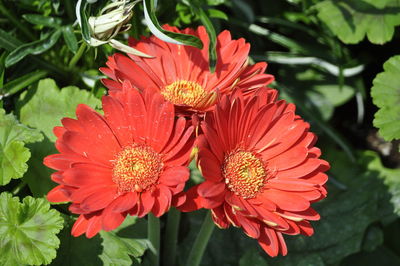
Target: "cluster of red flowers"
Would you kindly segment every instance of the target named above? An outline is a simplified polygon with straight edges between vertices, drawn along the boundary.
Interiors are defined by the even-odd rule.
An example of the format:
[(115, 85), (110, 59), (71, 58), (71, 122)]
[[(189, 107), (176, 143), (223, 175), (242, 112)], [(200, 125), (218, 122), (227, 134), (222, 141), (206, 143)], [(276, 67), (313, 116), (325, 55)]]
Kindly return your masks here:
[[(327, 193), (324, 185), (328, 179), (324, 173), (329, 167), (328, 163), (320, 159), (320, 150), (314, 146), (317, 137), (309, 131), (309, 125), (295, 114), (295, 106), (277, 98), (277, 91), (266, 86), (273, 81), (274, 77), (265, 73), (266, 63), (248, 64), (248, 55), (250, 46), (244, 39), (232, 40), (229, 31), (224, 31), (218, 37), (217, 46), (218, 62), (214, 74), (209, 71), (207, 50), (166, 43), (154, 37), (130, 40), (130, 45), (156, 58), (147, 58), (117, 54), (111, 56), (102, 72), (110, 78), (102, 81), (109, 90), (109, 95), (102, 98), (104, 116), (84, 105), (78, 105), (76, 113), (77, 119), (63, 118), (61, 127), (55, 127), (54, 132), (57, 137), (56, 146), (59, 153), (45, 157), (44, 164), (58, 171), (52, 174), (52, 180), (60, 184), (47, 195), (50, 202), (62, 202), (71, 201), (70, 211), (80, 215), (71, 230), (74, 237), (84, 233), (91, 238), (101, 230), (112, 230), (119, 226), (128, 214), (141, 217), (151, 212), (158, 218), (174, 206), (183, 211), (192, 211), (202, 208), (210, 209), (215, 223), (219, 228), (226, 228), (231, 225), (242, 228), (247, 235), (258, 240), (262, 248), (271, 256), (288, 253), (282, 234), (301, 234), (310, 235), (314, 232), (309, 221), (318, 220), (320, 216), (310, 207), (310, 203), (321, 200)], [(185, 191), (185, 186), (190, 176), (188, 165), (194, 156), (205, 181)], [(187, 29), (181, 32), (198, 36), (207, 48), (208, 39), (205, 29), (200, 26), (197, 30)], [(179, 32), (177, 28), (168, 27), (173, 31)]]

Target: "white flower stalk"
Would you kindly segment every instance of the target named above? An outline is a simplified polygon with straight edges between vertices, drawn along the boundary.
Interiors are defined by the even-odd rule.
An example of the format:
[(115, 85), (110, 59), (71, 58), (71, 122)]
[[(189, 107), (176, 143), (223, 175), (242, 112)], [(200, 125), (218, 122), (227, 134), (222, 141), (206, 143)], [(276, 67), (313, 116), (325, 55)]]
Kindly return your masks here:
[[(114, 39), (117, 34), (129, 30), (132, 24), (128, 24), (133, 14), (133, 7), (142, 0), (131, 1), (129, 0), (115, 0), (103, 8), (98, 16), (91, 16), (88, 20), (91, 36), (89, 42), (88, 40), (89, 45), (96, 47), (108, 43), (114, 48), (121, 51), (143, 57), (151, 58), (152, 56), (146, 54), (120, 42)], [(81, 2), (81, 0), (77, 3), (77, 15)]]

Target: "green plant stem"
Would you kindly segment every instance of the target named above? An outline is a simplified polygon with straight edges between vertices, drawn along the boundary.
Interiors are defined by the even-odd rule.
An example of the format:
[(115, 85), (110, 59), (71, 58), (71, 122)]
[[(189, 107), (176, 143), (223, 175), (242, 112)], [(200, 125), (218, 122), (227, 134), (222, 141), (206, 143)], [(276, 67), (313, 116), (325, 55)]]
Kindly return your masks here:
[(159, 265), (160, 245), (160, 222), (158, 218), (156, 217), (151, 213), (149, 213), (148, 216), (148, 238), (152, 246), (150, 249), (150, 257), (151, 265), (153, 266), (157, 266)]
[(166, 230), (166, 234), (164, 242), (163, 253), (163, 263), (166, 265), (175, 265), (176, 253), (177, 242), (179, 225), (180, 223), (180, 211), (174, 208), (171, 208), (168, 213), (167, 223)]
[(83, 41), (77, 52), (73, 57), (69, 63), (69, 68), (73, 68), (79, 60), (83, 54), (86, 48), (86, 43), (87, 42)]
[(209, 211), (206, 216), (204, 220), (200, 230), (190, 252), (186, 265), (187, 266), (196, 266), (200, 265), (203, 255), (209, 240), (215, 227), (211, 217), (211, 212)]
[(21, 23), (20, 19), (18, 19), (12, 14), (11, 10), (5, 7), (2, 0), (0, 0), (0, 13), (4, 15), (7, 18), (28, 37), (32, 41), (36, 39), (34, 35), (32, 33), (26, 26)]

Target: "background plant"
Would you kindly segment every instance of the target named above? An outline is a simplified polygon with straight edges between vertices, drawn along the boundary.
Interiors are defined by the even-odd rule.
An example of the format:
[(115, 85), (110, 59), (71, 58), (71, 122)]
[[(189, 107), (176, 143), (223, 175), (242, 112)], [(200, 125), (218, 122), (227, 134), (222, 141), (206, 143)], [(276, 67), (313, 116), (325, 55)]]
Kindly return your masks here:
[[(323, 218), (314, 224), (316, 233), (312, 238), (295, 237), (288, 239), (289, 256), (272, 259), (267, 258), (256, 244), (236, 229), (214, 231), (203, 260), (203, 265), (353, 265), (400, 264), (400, 161), (399, 148), (400, 128), (400, 77), (399, 43), (400, 3), (392, 0), (323, 1), (311, 0), (248, 1), (240, 0), (174, 0), (158, 2), (157, 7), (147, 10), (150, 20), (156, 27), (165, 23), (181, 27), (195, 27), (202, 24), (206, 26), (211, 40), (223, 29), (229, 29), (236, 38), (244, 37), (252, 45), (251, 60), (269, 62), (268, 72), (276, 76), (275, 87), (280, 91), (281, 97), (296, 104), (299, 113), (311, 123), (312, 130), (320, 136), (318, 145), (333, 168), (329, 171), (328, 198), (319, 204), (317, 208)], [(128, 265), (148, 262), (149, 246), (145, 219), (128, 218), (121, 227), (112, 232), (103, 232), (91, 240), (69, 236), (73, 218), (64, 204), (50, 206), (43, 197), (54, 185), (49, 178), (51, 170), (43, 166), (42, 161), (46, 155), (55, 153), (52, 128), (60, 123), (61, 117), (73, 117), (77, 103), (84, 103), (99, 109), (101, 96), (107, 91), (98, 80), (102, 77), (98, 69), (115, 50), (109, 45), (91, 47), (85, 43), (88, 32), (76, 22), (75, 1), (26, 0), (12, 1), (0, 0), (0, 170), (0, 245), (2, 252), (0, 264), (13, 265), (29, 264)], [(199, 211), (182, 215), (177, 249), (178, 263), (184, 264), (205, 212)], [(135, 37), (151, 34), (143, 23), (144, 17), (143, 3), (134, 6), (129, 30), (114, 37), (124, 44), (128, 35)], [(97, 15), (104, 3), (83, 0), (85, 15)], [(16, 253), (12, 247), (20, 245), (26, 241), (36, 242), (38, 248)], [(199, 182), (199, 174), (193, 167), (192, 182)], [(208, 52), (215, 61), (213, 46), (212, 41)], [(165, 229), (165, 216), (161, 225)], [(150, 6), (155, 1), (145, 1)]]

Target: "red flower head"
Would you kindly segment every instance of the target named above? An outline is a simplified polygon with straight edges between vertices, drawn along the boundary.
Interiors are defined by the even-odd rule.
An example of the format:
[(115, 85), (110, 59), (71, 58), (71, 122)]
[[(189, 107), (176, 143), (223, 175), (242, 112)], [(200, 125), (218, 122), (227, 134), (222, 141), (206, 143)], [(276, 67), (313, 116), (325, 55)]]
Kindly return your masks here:
[(121, 82), (127, 80), (140, 90), (144, 90), (148, 88), (157, 88), (166, 99), (176, 105), (181, 113), (202, 112), (209, 110), (216, 103), (217, 95), (230, 93), (234, 87), (245, 88), (249, 91), (253, 88), (268, 84), (273, 81), (273, 76), (264, 74), (267, 65), (263, 62), (248, 66), (248, 56), (250, 45), (244, 39), (232, 40), (229, 31), (225, 31), (218, 35), (216, 48), (218, 57), (215, 73), (209, 72), (208, 48), (209, 39), (204, 27), (200, 27), (196, 30), (192, 29), (186, 29), (180, 32), (177, 28), (168, 26), (163, 27), (171, 31), (194, 35), (199, 37), (205, 45), (203, 49), (187, 46), (173, 44), (164, 42), (153, 36), (148, 38), (144, 37), (140, 40), (129, 39), (131, 46), (145, 53), (155, 56), (155, 58), (143, 58), (129, 54), (129, 58), (120, 54), (116, 54), (110, 57), (107, 63), (108, 68), (99, 69), (112, 80), (103, 79), (103, 83), (109, 88), (110, 92), (121, 89)]
[(309, 124), (303, 121), (300, 117), (295, 115), (295, 106), (284, 101), (276, 101), (277, 94), (275, 90), (262, 88), (251, 98), (245, 99), (239, 92), (224, 97), (213, 112), (206, 113), (205, 120), (200, 124), (203, 131), (198, 144), (198, 165), (206, 181), (188, 191), (188, 197), (193, 200), (187, 202), (181, 207), (185, 212), (202, 207), (211, 209), (214, 222), (223, 229), (231, 225), (242, 227), (247, 235), (258, 240), (263, 249), (271, 256), (276, 256), (280, 253), (286, 255), (287, 249), (282, 234), (294, 235), (299, 234), (311, 235), (313, 230), (308, 220), (319, 220), (319, 215), (310, 207), (310, 203), (318, 201), (325, 197), (327, 192), (324, 186), (328, 177), (323, 172), (329, 169), (329, 165), (326, 161), (319, 159), (320, 150), (314, 146), (317, 137), (309, 131)]
[(161, 95), (150, 90), (141, 93), (124, 82), (120, 92), (114, 94), (114, 97), (108, 96), (103, 97), (104, 117), (85, 105), (78, 105), (76, 113), (78, 119), (62, 118), (63, 127), (55, 127), (54, 132), (57, 137), (56, 147), (60, 153), (48, 156), (44, 160), (45, 165), (59, 171), (52, 175), (52, 180), (60, 184), (47, 194), (47, 199), (52, 202), (72, 201), (70, 211), (80, 215), (72, 230), (73, 236), (78, 236), (86, 232), (86, 237), (92, 237), (102, 229), (107, 231), (114, 229), (121, 224), (127, 214), (142, 217), (151, 212), (158, 217), (165, 213), (174, 201), (179, 200), (175, 196), (182, 191), (189, 176), (187, 165), (193, 144), (193, 126), (188, 126), (184, 118), (175, 119), (174, 106), (163, 99)]

